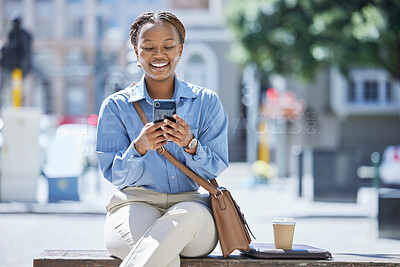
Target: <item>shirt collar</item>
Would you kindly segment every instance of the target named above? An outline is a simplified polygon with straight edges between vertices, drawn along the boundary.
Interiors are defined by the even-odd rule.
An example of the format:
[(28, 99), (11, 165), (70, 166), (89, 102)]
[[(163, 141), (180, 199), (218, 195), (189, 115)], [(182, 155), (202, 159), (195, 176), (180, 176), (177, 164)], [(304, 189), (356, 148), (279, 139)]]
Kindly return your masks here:
[[(178, 103), (179, 103), (180, 99), (183, 98), (195, 98), (198, 96), (193, 91), (191, 87), (188, 86), (188, 84), (180, 80), (175, 76), (175, 87), (174, 94), (172, 98), (174, 100)], [(141, 100), (145, 98), (148, 103), (153, 104), (153, 100), (149, 95), (146, 88), (144, 77), (144, 74), (141, 79), (136, 85), (132, 86), (132, 95), (129, 97), (128, 102), (135, 102)]]

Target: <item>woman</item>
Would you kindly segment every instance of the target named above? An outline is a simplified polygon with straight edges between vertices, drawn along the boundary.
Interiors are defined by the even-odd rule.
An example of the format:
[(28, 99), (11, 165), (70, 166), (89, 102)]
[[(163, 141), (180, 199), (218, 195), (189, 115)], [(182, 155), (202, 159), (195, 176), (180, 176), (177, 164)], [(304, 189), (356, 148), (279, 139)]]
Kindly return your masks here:
[[(209, 254), (217, 245), (217, 234), (212, 214), (208, 206), (208, 196), (199, 193), (197, 184), (155, 150), (164, 146), (178, 159), (205, 179), (216, 178), (228, 165), (227, 136), (227, 116), (219, 99), (213, 91), (181, 81), (175, 76), (175, 69), (181, 58), (185, 36), (185, 29), (181, 22), (171, 12), (152, 12), (141, 14), (133, 23), (129, 34), (138, 60), (138, 65), (145, 71), (141, 81), (131, 86), (131, 90), (123, 90), (106, 98), (101, 107), (98, 126), (97, 145), (96, 149), (104, 177), (118, 187), (107, 208), (107, 217), (105, 225), (105, 239), (107, 248), (111, 254), (124, 260), (120, 266), (180, 266), (180, 256), (195, 257)], [(176, 122), (168, 120), (160, 122), (143, 124), (131, 103), (137, 100), (151, 122), (154, 99), (172, 99), (177, 103)]]

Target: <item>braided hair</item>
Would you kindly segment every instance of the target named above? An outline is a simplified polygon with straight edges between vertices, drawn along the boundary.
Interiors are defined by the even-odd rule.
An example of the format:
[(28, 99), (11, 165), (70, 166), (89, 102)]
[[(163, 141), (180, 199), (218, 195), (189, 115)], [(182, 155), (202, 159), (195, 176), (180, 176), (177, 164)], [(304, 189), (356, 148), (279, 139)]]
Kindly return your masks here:
[(140, 30), (143, 25), (149, 22), (153, 23), (157, 20), (165, 21), (171, 23), (176, 29), (178, 33), (179, 37), (180, 44), (183, 44), (185, 40), (185, 35), (186, 33), (185, 28), (181, 21), (173, 14), (169, 12), (163, 11), (158, 11), (156, 12), (146, 12), (137, 17), (130, 27), (130, 41), (133, 46), (137, 46), (138, 42), (137, 38)]

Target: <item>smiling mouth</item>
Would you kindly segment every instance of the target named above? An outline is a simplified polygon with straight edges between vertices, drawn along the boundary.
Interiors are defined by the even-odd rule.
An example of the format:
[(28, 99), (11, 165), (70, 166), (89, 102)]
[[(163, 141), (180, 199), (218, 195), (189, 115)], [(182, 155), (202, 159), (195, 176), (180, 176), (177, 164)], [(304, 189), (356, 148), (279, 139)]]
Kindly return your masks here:
[(169, 63), (165, 61), (163, 62), (154, 62), (150, 63), (150, 66), (154, 69), (158, 71), (161, 71), (165, 69)]

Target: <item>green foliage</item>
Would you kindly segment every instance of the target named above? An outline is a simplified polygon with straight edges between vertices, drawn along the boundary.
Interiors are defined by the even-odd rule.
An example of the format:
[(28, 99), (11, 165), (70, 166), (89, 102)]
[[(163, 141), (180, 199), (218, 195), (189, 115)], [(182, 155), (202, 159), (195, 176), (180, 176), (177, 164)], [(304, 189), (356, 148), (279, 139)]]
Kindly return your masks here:
[(249, 61), (255, 61), (262, 71), (293, 75), (304, 80), (308, 80), (314, 77), (318, 70), (330, 64), (336, 64), (345, 74), (353, 66), (380, 67), (390, 72), (395, 79), (400, 79), (400, 1), (395, 0), (272, 0), (231, 0), (226, 11), (226, 19), (235, 36), (237, 42), (231, 52), (233, 60), (242, 66)]

